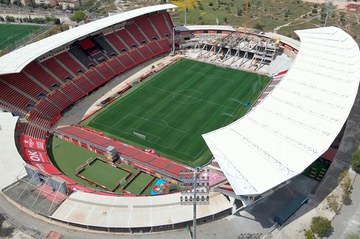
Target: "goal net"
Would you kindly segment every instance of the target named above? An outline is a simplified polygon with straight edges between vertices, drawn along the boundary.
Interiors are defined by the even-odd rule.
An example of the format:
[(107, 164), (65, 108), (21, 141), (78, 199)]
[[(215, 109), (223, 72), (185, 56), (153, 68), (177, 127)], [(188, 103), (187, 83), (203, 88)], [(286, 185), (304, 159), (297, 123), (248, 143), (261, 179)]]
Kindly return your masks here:
[(146, 136), (143, 134), (133, 131), (133, 134), (138, 137), (142, 139), (146, 140)]

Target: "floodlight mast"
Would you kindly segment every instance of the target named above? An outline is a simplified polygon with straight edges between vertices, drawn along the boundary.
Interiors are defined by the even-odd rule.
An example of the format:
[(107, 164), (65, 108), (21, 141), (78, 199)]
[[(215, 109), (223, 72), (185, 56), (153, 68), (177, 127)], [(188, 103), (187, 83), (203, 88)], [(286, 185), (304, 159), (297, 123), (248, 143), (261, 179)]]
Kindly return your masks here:
[[(192, 239), (196, 239), (196, 228), (197, 224), (196, 217), (196, 212), (197, 204), (205, 205), (209, 205), (209, 178), (208, 173), (207, 175), (208, 170), (202, 170), (198, 167), (196, 167), (195, 170), (188, 170), (180, 172), (181, 178), (180, 182), (181, 186), (183, 186), (185, 190), (181, 192), (181, 198), (180, 196), (181, 202), (180, 200), (181, 205), (193, 205), (193, 220)], [(200, 177), (201, 173), (200, 172), (205, 173)], [(198, 186), (202, 186), (199, 191)], [(188, 189), (191, 187), (192, 191)]]

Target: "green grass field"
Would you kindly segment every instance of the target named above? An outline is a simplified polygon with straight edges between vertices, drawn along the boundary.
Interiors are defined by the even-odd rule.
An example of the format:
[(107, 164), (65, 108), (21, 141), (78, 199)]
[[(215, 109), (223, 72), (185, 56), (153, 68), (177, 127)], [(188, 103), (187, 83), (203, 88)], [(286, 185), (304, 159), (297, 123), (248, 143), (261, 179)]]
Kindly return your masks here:
[(182, 60), (170, 66), (161, 72), (153, 76), (126, 95), (99, 112), (82, 123), (83, 125), (104, 133), (109, 136), (142, 148), (152, 148), (162, 155), (169, 158), (191, 166), (203, 165), (210, 160), (211, 154), (201, 136), (203, 134), (226, 125), (243, 116), (262, 91), (269, 81), (269, 77), (227, 68), (218, 67), (214, 65), (190, 60)]
[(43, 26), (31, 25), (9, 24), (0, 24), (0, 50), (10, 46), (12, 46), (17, 42), (21, 40), (21, 39), (34, 32), (39, 32), (45, 29), (45, 27)]
[(81, 171), (80, 175), (96, 183), (104, 186), (111, 191), (115, 190), (115, 189), (119, 184), (121, 180), (129, 175), (129, 173), (125, 171), (118, 168), (112, 166), (99, 160), (95, 160), (94, 162)]
[(154, 179), (155, 178), (150, 175), (145, 173), (141, 173), (124, 189), (127, 191), (133, 194), (137, 195), (141, 193), (141, 192), (148, 183)]
[[(77, 176), (76, 175), (76, 168), (82, 165), (84, 165), (89, 158), (100, 157), (104, 159), (106, 158), (102, 155), (94, 153), (86, 149), (55, 137), (50, 137), (48, 145), (48, 154), (53, 164), (64, 174), (69, 178), (82, 185), (93, 188), (100, 189)], [(122, 178), (126, 176), (128, 172), (108, 165), (103, 162), (97, 160), (83, 171), (80, 174), (88, 179), (106, 187), (112, 190), (118, 185)], [(149, 182), (149, 180), (153, 178), (150, 174), (142, 173), (134, 179), (136, 180), (130, 182), (126, 190), (137, 195)], [(137, 171), (135, 168), (129, 165), (121, 164), (121, 168), (131, 171), (134, 175)], [(150, 190), (145, 190), (141, 195), (150, 195)], [(124, 185), (116, 189), (115, 193), (120, 193)], [(152, 187), (154, 185), (153, 181)]]

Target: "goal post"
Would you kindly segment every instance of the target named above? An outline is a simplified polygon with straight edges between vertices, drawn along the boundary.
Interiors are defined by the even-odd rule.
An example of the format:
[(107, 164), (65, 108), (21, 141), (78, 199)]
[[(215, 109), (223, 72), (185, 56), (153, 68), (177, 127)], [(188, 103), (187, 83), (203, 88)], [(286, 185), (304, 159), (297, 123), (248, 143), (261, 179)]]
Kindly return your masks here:
[(145, 135), (135, 131), (133, 131), (133, 134), (138, 137), (144, 140), (146, 140), (146, 136)]

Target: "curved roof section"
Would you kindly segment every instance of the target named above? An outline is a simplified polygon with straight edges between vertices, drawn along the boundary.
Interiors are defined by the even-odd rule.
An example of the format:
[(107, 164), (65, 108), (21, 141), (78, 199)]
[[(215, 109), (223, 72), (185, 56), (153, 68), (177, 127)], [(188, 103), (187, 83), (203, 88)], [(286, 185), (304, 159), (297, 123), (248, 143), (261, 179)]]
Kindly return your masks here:
[(188, 31), (205, 30), (214, 30), (229, 31), (233, 31), (237, 30), (232, 26), (224, 25), (187, 25), (185, 26), (179, 26), (175, 27), (175, 30), (178, 31)]
[(177, 8), (177, 6), (172, 4), (165, 4), (163, 5), (159, 5), (146, 7), (133, 10), (111, 16), (73, 28), (68, 30), (33, 43), (13, 51), (1, 57), (0, 58), (0, 74), (17, 73), (21, 71), (27, 64), (46, 53), (82, 37), (119, 23), (148, 13), (170, 9)]
[(1, 190), (5, 188), (13, 183), (20, 178), (26, 175), (24, 168), (24, 162), (16, 147), (14, 134), (18, 118), (17, 116), (13, 116), (10, 112), (0, 112), (0, 125), (1, 129), (0, 138), (0, 148), (2, 155), (0, 158), (0, 188)]
[(231, 124), (222, 128), (202, 135), (206, 142), (237, 195), (256, 195), (261, 194), (299, 174), (327, 150), (342, 128), (350, 112), (358, 90), (360, 74), (360, 54), (358, 45), (347, 33), (335, 27), (313, 29), (296, 31), (301, 40), (301, 47), (293, 65), (287, 74), (272, 92), (250, 112), (242, 118)]

